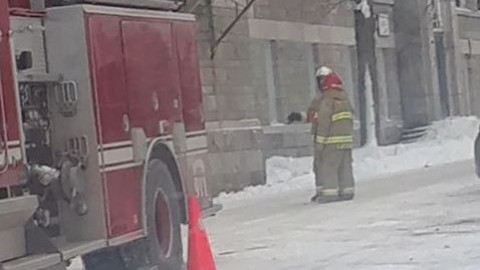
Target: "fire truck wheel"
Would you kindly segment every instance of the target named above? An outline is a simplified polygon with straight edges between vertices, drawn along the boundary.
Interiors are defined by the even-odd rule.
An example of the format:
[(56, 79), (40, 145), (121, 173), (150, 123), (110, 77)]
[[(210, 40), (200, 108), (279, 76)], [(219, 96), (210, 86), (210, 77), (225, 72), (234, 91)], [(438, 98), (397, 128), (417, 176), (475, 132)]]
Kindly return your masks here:
[(146, 192), (145, 196), (147, 223), (149, 256), (149, 260), (160, 269), (171, 270), (178, 270), (182, 269), (183, 261), (183, 252), (181, 234), (181, 208), (178, 198), (183, 194), (177, 194), (174, 187), (173, 179), (167, 166), (162, 162), (158, 160), (153, 160), (149, 162), (146, 180)]

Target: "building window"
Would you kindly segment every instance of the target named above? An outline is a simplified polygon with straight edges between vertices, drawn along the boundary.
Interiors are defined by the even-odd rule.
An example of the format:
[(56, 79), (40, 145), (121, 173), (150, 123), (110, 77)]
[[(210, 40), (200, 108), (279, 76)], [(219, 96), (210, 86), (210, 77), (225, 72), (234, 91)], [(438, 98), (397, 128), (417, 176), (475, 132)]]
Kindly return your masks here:
[(315, 91), (316, 83), (314, 74), (315, 66), (312, 57), (312, 48), (311, 44), (288, 41), (273, 40), (269, 42), (270, 54), (267, 55), (267, 90), (269, 101), (269, 116), (271, 123), (284, 123), (289, 113), (305, 111), (308, 107)]
[(455, 0), (455, 3), (457, 7), (461, 7), (461, 0)]

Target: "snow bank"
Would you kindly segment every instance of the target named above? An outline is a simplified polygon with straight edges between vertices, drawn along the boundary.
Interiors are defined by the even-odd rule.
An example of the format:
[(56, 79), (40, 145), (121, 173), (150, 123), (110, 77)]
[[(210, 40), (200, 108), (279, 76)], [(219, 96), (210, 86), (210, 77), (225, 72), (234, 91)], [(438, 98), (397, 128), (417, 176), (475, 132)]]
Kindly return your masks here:
[(221, 193), (215, 200), (219, 203), (224, 204), (231, 201), (237, 201), (267, 196), (293, 190), (297, 190), (308, 187), (313, 178), (312, 165), (314, 160), (310, 157), (302, 158), (273, 157), (267, 160), (267, 181), (266, 185), (245, 188), (243, 191), (236, 193)]
[(426, 136), (416, 143), (395, 145), (384, 147), (371, 147), (356, 149), (354, 152), (354, 160), (355, 174), (359, 180), (409, 170), (432, 166), (441, 165), (473, 158), (473, 144), (477, 133), (479, 121), (474, 117), (467, 117), (463, 118), (453, 118), (438, 122), (433, 123)]
[[(410, 144), (402, 144), (383, 147), (370, 146), (353, 150), (354, 172), (357, 181), (362, 181), (394, 173), (426, 167), (441, 165), (473, 158), (473, 143), (480, 123), (476, 117), (465, 117), (461, 118), (453, 118), (433, 123), (425, 138)], [(274, 157), (267, 160), (267, 185), (258, 187), (248, 187), (242, 192), (231, 194), (221, 194), (216, 200), (220, 203), (227, 203), (235, 201), (268, 196), (288, 191), (306, 188), (313, 188), (313, 178), (312, 167), (313, 161), (312, 157), (298, 158)]]

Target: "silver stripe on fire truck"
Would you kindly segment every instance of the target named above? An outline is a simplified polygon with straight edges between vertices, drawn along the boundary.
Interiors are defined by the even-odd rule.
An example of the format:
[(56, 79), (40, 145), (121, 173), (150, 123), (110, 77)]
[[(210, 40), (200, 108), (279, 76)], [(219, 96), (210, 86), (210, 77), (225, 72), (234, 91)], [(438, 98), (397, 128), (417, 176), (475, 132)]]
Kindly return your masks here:
[[(142, 164), (134, 161), (134, 153), (133, 146), (131, 141), (124, 141), (115, 143), (105, 144), (97, 149), (99, 149), (98, 155), (99, 157), (99, 161), (102, 166), (102, 171), (109, 171), (122, 169), (134, 167)], [(205, 153), (207, 152), (207, 140), (206, 136), (198, 136), (192, 137), (186, 139), (187, 152), (186, 155), (190, 156)], [(170, 139), (162, 142), (173, 150), (173, 143)], [(103, 151), (101, 150), (103, 147)]]
[(118, 148), (132, 146), (132, 141), (128, 140), (129, 141), (124, 141), (111, 143), (103, 144), (101, 147), (99, 144), (98, 149), (104, 148), (102, 149)]
[[(106, 144), (102, 145), (103, 146), (98, 145), (98, 154), (100, 165), (105, 167), (114, 165), (115, 167), (120, 166), (132, 166), (125, 163), (134, 163), (134, 152), (133, 145), (132, 141), (121, 141), (123, 142), (118, 142)], [(171, 149), (173, 145), (171, 141), (164, 141)], [(151, 139), (147, 139), (147, 143), (151, 141)], [(167, 140), (167, 137), (161, 139)]]
[[(99, 144), (98, 149), (102, 149), (107, 150), (107, 149), (124, 147), (130, 146), (134, 143), (130, 140), (125, 140), (127, 141), (123, 141), (111, 143), (107, 143), (100, 146)], [(189, 132), (186, 134), (187, 138), (187, 140), (190, 139), (196, 139), (201, 136), (205, 138), (205, 142), (204, 144), (206, 148), (206, 132), (207, 131), (197, 131), (193, 132)], [(160, 139), (169, 140), (173, 139), (171, 135), (166, 135), (168, 136), (164, 136), (160, 137)], [(9, 144), (15, 142), (19, 145), (20, 141), (11, 141), (13, 142), (9, 142)], [(151, 137), (146, 140), (151, 141)], [(199, 147), (194, 147), (197, 148)]]
[[(120, 163), (133, 162), (133, 148), (130, 146), (126, 147), (107, 150), (103, 151), (103, 159), (104, 165), (118, 164)], [(99, 160), (102, 160), (102, 152), (98, 152), (99, 158)]]
[(117, 237), (113, 238), (109, 240), (108, 241), (109, 246), (119, 246), (137, 239), (139, 239), (146, 236), (143, 232), (143, 230), (139, 230)]
[(20, 141), (18, 140), (14, 140), (16, 141), (8, 141), (7, 144), (8, 147), (16, 146), (20, 146)]
[(100, 169), (101, 172), (107, 172), (119, 170), (132, 168), (134, 167), (138, 167), (143, 165), (143, 163), (139, 162), (138, 163), (134, 162), (129, 162), (131, 163), (128, 163), (116, 165), (111, 166), (103, 168)]
[(202, 131), (197, 131), (187, 132), (186, 135), (188, 137), (200, 136), (201, 135), (205, 136), (206, 134), (206, 130), (200, 130)]

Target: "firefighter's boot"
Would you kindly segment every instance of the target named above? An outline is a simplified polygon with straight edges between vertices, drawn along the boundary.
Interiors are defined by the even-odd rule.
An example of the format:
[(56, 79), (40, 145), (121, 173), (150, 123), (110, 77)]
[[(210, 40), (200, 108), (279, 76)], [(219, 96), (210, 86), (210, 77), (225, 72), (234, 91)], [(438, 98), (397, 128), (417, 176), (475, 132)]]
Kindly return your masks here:
[(330, 203), (337, 202), (341, 200), (340, 197), (336, 196), (332, 196), (320, 195), (322, 196), (318, 196), (314, 201), (316, 203), (321, 204), (325, 204)]
[(326, 191), (322, 188), (317, 188), (317, 192), (316, 193), (311, 199), (312, 202), (323, 204), (323, 203), (327, 203), (336, 202), (340, 200), (340, 197), (338, 196), (338, 192), (334, 194), (335, 193), (324, 192)]
[(348, 192), (340, 192), (339, 196), (340, 200), (345, 201), (353, 200), (355, 196), (353, 189), (352, 190), (351, 192), (346, 191)]
[(320, 203), (321, 204), (335, 202), (340, 201), (339, 193), (338, 189), (328, 189), (324, 188), (322, 191), (321, 196), (318, 197), (315, 201), (316, 203)]
[(323, 187), (318, 187), (317, 185), (316, 190), (316, 192), (314, 196), (311, 197), (311, 202), (315, 202), (320, 198), (323, 196)]

